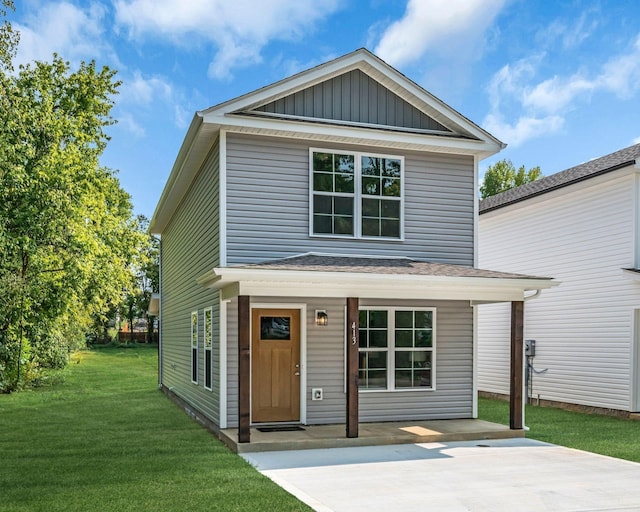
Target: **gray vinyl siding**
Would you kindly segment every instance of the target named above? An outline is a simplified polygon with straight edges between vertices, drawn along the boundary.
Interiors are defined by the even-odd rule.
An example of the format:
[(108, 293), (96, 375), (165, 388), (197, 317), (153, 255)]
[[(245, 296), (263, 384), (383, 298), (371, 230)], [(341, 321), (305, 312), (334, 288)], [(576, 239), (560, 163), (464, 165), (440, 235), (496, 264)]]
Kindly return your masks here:
[[(162, 352), (162, 384), (212, 420), (217, 423), (219, 416), (219, 386), (218, 382), (220, 354), (219, 347), (219, 292), (197, 285), (196, 279), (219, 264), (219, 211), (218, 204), (219, 164), (218, 143), (216, 142), (187, 194), (162, 235), (162, 274), (163, 278), (161, 304)], [(212, 306), (213, 328), (213, 367), (212, 390), (204, 389), (204, 309)], [(199, 375), (197, 384), (191, 383), (191, 353), (190, 324), (191, 312), (198, 310), (198, 341)]]
[[(401, 420), (471, 418), (473, 401), (472, 390), (473, 344), (472, 309), (465, 301), (409, 301), (361, 300), (361, 307), (372, 306), (435, 307), (437, 316), (436, 365), (436, 389), (399, 392), (360, 392), (360, 421), (365, 422)], [(345, 385), (345, 300), (325, 298), (251, 297), (252, 303), (276, 303), (305, 304), (307, 309), (306, 326), (306, 376), (307, 424), (345, 423), (346, 410)], [(227, 374), (228, 398), (228, 427), (237, 427), (237, 300), (229, 302), (227, 321), (228, 337)], [(326, 327), (315, 326), (314, 315), (316, 309), (326, 309), (330, 321)], [(312, 388), (323, 388), (323, 401), (311, 401)]]
[(423, 130), (434, 130), (452, 133), (448, 129), (361, 71), (354, 70), (257, 108), (256, 111), (293, 116), (335, 120), (376, 125), (381, 125)]
[[(397, 150), (389, 150), (390, 155), (405, 156), (404, 241), (368, 240), (348, 238), (309, 237), (309, 147), (323, 147), (302, 141), (229, 134), (227, 138), (227, 260), (229, 264), (250, 263), (291, 256), (311, 251), (366, 255), (407, 256), (438, 262), (468, 265), (473, 265), (473, 233), (474, 163), (472, 157), (448, 154), (406, 152), (400, 155)], [(331, 144), (325, 149), (336, 150), (365, 151), (375, 154), (385, 154), (382, 148)]]

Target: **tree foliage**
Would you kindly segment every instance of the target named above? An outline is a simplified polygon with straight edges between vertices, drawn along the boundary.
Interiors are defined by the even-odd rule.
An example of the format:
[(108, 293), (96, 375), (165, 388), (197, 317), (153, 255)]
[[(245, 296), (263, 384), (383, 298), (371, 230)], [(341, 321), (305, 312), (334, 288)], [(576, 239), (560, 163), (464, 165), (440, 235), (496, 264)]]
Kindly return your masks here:
[(64, 365), (67, 353), (81, 342), (93, 318), (119, 303), (123, 292), (130, 286), (132, 269), (146, 239), (137, 228), (129, 195), (121, 188), (114, 172), (101, 166), (99, 161), (108, 141), (104, 128), (114, 123), (110, 113), (119, 82), (115, 80), (115, 72), (105, 67), (97, 69), (94, 62), (80, 64), (77, 71), (56, 54), (50, 63), (35, 62), (12, 73), (10, 63), (17, 41), (5, 25), (0, 40), (0, 57), (5, 69), (0, 69), (0, 291), (0, 390), (9, 391), (17, 387), (28, 372), (43, 367)]
[(539, 166), (532, 168), (527, 171), (524, 166), (517, 169), (509, 159), (503, 159), (490, 166), (487, 170), (485, 174), (483, 183), (480, 188), (480, 192), (481, 198), (485, 198), (538, 179), (543, 177)]

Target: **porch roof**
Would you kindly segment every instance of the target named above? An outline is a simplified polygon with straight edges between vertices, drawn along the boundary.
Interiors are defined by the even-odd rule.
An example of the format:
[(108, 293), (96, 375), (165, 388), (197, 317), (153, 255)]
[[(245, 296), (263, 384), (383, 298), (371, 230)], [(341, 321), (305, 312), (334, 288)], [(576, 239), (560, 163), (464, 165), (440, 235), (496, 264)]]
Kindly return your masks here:
[(527, 291), (536, 291), (560, 284), (548, 277), (540, 277), (473, 268), (467, 266), (437, 263), (407, 258), (387, 257), (375, 257), (308, 253), (287, 258), (253, 264), (216, 268), (202, 275), (198, 280), (201, 285), (222, 290), (223, 299), (240, 295), (271, 296), (353, 297), (372, 298), (469, 300), (479, 302), (494, 302), (523, 300)]

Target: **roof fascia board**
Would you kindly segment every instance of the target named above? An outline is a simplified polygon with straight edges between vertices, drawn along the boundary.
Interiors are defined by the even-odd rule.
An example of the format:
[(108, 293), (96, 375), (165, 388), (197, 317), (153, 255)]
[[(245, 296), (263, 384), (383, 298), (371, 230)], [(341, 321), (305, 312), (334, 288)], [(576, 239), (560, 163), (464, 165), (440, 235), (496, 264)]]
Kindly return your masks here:
[(482, 159), (499, 152), (501, 148), (495, 144), (485, 140), (463, 139), (448, 137), (444, 135), (433, 135), (421, 133), (401, 132), (380, 129), (317, 123), (306, 123), (292, 120), (270, 119), (255, 117), (222, 116), (215, 120), (221, 128), (232, 132), (300, 138), (311, 140), (324, 140), (355, 144), (392, 145), (397, 144), (407, 149), (426, 151), (442, 152), (442, 148), (446, 148), (452, 153), (460, 152), (466, 154), (478, 155)]

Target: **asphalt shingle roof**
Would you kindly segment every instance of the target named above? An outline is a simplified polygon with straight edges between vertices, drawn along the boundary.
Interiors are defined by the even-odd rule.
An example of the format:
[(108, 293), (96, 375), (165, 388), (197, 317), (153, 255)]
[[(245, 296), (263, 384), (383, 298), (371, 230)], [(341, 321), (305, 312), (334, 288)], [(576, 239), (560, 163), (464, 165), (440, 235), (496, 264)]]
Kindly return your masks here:
[(251, 268), (269, 270), (333, 272), (342, 272), (376, 274), (386, 274), (427, 276), (523, 279), (548, 279), (532, 276), (479, 269), (467, 266), (437, 263), (416, 260), (408, 258), (384, 258), (353, 256), (339, 256), (315, 254), (311, 253), (288, 258), (247, 265), (243, 265), (239, 268)]
[(540, 179), (489, 197), (481, 201), (479, 205), (480, 214), (484, 213), (546, 193), (556, 189), (634, 164), (635, 160), (640, 160), (640, 143), (626, 148)]

